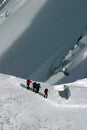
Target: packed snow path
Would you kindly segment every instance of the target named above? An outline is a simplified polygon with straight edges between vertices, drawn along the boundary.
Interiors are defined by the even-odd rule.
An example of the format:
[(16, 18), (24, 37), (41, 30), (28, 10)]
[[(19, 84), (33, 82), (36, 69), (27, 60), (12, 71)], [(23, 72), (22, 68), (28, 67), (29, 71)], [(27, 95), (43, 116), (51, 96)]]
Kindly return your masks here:
[[(81, 88), (76, 88), (72, 89), (72, 95), (69, 100), (66, 100), (58, 96), (57, 90), (54, 89), (54, 86), (52, 86), (52, 87), (47, 84), (43, 83), (41, 83), (41, 87), (40, 94), (37, 94), (29, 90), (25, 89), (26, 85), (26, 80), (18, 78), (12, 76), (8, 76), (0, 74), (0, 130), (50, 130), (76, 130), (82, 130), (82, 128), (85, 130), (87, 129), (86, 123), (87, 117), (87, 103), (86, 94), (87, 96), (85, 89), (87, 88), (83, 88), (81, 92), (80, 91)], [(49, 95), (48, 99), (43, 98), (43, 91), (47, 86), (49, 89)], [(83, 117), (84, 115), (84, 119), (81, 120), (81, 122), (79, 122), (79, 119)]]

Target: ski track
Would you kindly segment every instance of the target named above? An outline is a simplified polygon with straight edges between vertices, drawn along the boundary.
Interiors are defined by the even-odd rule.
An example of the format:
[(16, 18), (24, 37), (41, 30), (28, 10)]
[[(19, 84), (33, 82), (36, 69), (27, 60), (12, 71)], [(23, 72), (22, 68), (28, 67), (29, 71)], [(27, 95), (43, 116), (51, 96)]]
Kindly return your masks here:
[(58, 108), (69, 109), (87, 109), (87, 104), (60, 104), (62, 103), (59, 104), (54, 102), (50, 100), (47, 100), (47, 104), (48, 103)]

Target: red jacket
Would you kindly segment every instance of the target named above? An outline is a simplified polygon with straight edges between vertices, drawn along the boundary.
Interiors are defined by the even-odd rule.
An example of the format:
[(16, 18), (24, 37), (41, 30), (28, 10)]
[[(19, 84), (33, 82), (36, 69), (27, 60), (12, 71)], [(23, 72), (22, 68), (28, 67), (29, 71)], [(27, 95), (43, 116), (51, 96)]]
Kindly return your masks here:
[(44, 92), (47, 96), (48, 93), (48, 89), (45, 89)]
[(27, 85), (30, 85), (31, 81), (31, 80), (28, 79), (27, 81)]

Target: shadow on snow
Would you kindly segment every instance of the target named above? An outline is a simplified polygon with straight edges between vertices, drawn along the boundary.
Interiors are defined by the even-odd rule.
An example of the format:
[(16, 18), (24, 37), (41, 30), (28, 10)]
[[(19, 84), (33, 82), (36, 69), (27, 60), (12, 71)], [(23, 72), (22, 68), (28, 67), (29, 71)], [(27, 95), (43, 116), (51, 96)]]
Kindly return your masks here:
[[(20, 86), (26, 89), (31, 91), (32, 92), (36, 93), (37, 92), (33, 91), (33, 88), (29, 87), (31, 88), (27, 89), (27, 86), (23, 84), (19, 84), (22, 85)], [(40, 92), (38, 92), (39, 95), (43, 97), (44, 97), (44, 94)]]

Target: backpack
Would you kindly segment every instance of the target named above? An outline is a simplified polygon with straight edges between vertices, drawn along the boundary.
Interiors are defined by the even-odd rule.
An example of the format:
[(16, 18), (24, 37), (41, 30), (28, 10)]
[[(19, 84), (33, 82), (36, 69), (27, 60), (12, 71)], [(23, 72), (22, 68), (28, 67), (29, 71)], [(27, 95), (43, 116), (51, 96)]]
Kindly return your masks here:
[(48, 90), (47, 87), (44, 91), (45, 94), (48, 94)]
[(36, 82), (33, 82), (33, 88), (36, 88), (36, 84), (37, 86)]

